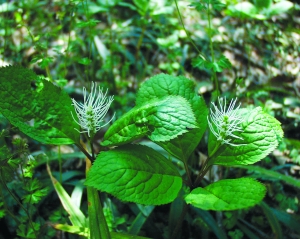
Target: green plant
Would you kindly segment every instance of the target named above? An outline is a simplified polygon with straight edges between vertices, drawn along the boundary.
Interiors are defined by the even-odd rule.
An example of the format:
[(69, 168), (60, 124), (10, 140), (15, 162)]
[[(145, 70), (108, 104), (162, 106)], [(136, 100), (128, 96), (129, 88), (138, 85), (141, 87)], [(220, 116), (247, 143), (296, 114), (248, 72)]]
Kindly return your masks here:
[[(5, 223), (10, 226), (8, 230), (12, 231), (15, 230), (16, 235), (22, 238), (37, 238), (41, 236), (48, 238), (52, 235), (54, 231), (48, 230), (46, 228), (42, 228), (42, 223), (44, 219), (38, 215), (39, 205), (48, 193), (49, 188), (44, 186), (40, 183), (38, 178), (34, 177), (34, 169), (36, 165), (36, 161), (34, 157), (28, 153), (28, 145), (25, 140), (16, 137), (12, 142), (15, 149), (12, 154), (6, 144), (1, 144), (0, 151), (0, 195), (1, 201), (0, 205), (2, 208), (0, 212), (1, 217), (7, 216), (12, 219)], [(4, 134), (1, 134), (1, 139), (3, 139)]]
[(292, 2), (288, 1), (279, 1), (275, 3), (274, 4), (272, 0), (256, 0), (252, 3), (247, 1), (240, 2), (234, 5), (230, 5), (227, 9), (227, 14), (233, 16), (244, 18), (250, 18), (260, 20), (265, 20), (270, 18), (273, 16), (279, 15), (287, 12), (291, 9), (292, 9), (294, 5)]
[[(91, 93), (87, 95), (85, 90), (83, 104), (73, 101), (74, 109), (70, 98), (66, 93), (46, 80), (41, 80), (30, 70), (17, 66), (0, 68), (0, 88), (4, 95), (0, 100), (0, 111), (10, 122), (24, 133), (43, 144), (74, 144), (87, 156), (87, 178), (85, 183), (87, 187), (89, 224), (87, 232), (86, 218), (80, 216), (79, 224), (72, 219), (73, 226), (59, 228), (78, 234), (78, 225), (82, 228), (79, 232), (90, 233), (90, 238), (109, 238), (114, 235), (109, 232), (97, 190), (111, 194), (123, 201), (149, 205), (159, 205), (173, 202), (177, 197), (184, 198), (185, 203), (173, 233), (170, 237), (175, 238), (187, 209), (187, 204), (206, 210), (234, 210), (253, 206), (262, 200), (266, 192), (265, 187), (256, 180), (249, 178), (225, 179), (211, 183), (202, 181), (205, 175), (213, 165), (231, 166), (252, 164), (261, 160), (277, 147), (283, 136), (279, 121), (263, 112), (261, 108), (245, 108), (235, 107), (236, 100), (231, 100), (228, 108), (224, 98), (219, 98), (218, 106), (213, 102), (210, 115), (203, 99), (194, 92), (194, 82), (184, 77), (176, 77), (162, 74), (154, 76), (143, 84), (138, 92), (135, 107), (112, 124), (106, 133), (101, 144), (106, 147), (119, 146), (95, 155), (93, 147), (94, 134), (103, 126), (104, 117), (112, 100), (93, 85)], [(208, 141), (208, 158), (203, 164), (201, 170), (195, 175), (188, 160), (206, 131), (208, 124), (210, 129)], [(143, 137), (147, 137), (167, 151), (169, 155), (178, 159), (183, 163), (185, 171), (181, 176), (171, 161), (150, 147), (131, 143)], [(82, 214), (70, 205), (68, 197), (56, 180), (50, 176), (65, 208), (71, 216)], [(90, 154), (80, 142), (80, 132), (87, 132), (91, 152)], [(35, 89), (30, 86), (40, 82)]]
[(215, 95), (215, 99), (221, 94), (220, 89), (219, 82), (217, 76), (217, 72), (221, 72), (225, 69), (230, 69), (231, 65), (230, 61), (222, 54), (217, 57), (214, 46), (213, 37), (215, 33), (215, 30), (212, 24), (212, 11), (220, 11), (225, 5), (218, 0), (213, 0), (193, 1), (191, 5), (200, 13), (206, 14), (207, 18), (208, 25), (206, 30), (209, 41), (210, 57), (206, 56), (199, 49), (195, 44), (186, 30), (178, 7), (177, 0), (175, 0), (178, 12), (183, 26), (190, 40), (197, 51), (199, 55), (197, 58), (193, 59), (192, 63), (193, 67), (197, 68), (210, 70), (212, 73), (212, 80), (214, 85)]

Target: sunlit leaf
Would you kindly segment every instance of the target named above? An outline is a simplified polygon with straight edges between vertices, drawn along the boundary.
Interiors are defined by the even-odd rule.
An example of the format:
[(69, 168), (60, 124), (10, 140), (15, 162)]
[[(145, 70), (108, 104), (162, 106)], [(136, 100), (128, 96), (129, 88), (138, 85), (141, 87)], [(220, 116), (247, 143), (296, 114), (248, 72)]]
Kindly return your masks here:
[(159, 153), (148, 147), (140, 145), (125, 145), (112, 150), (100, 153), (90, 170), (87, 176), (86, 185), (111, 194), (120, 199), (120, 200), (138, 203), (148, 205), (158, 205), (172, 202), (177, 196), (178, 193), (182, 186), (182, 179), (174, 165), (167, 159)]
[(191, 204), (196, 207), (206, 210), (234, 210), (251, 207), (260, 202), (263, 198), (265, 196), (266, 190), (265, 186), (253, 179), (249, 178), (241, 178), (237, 179), (231, 179), (221, 180), (217, 182), (213, 183), (209, 185), (204, 188), (196, 188), (189, 194), (185, 197), (185, 201), (189, 204)]

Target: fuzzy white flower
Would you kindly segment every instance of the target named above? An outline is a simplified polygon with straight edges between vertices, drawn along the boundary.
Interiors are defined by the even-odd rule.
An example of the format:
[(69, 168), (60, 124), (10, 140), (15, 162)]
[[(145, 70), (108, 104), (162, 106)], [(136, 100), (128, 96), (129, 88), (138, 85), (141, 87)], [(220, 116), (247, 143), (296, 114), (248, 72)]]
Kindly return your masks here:
[(72, 112), (71, 113), (74, 120), (78, 125), (80, 125), (83, 130), (78, 132), (83, 133), (88, 133), (88, 136), (92, 138), (101, 128), (105, 126), (111, 121), (113, 116), (107, 123), (103, 124), (104, 118), (113, 100), (113, 96), (107, 97), (107, 89), (104, 95), (102, 90), (99, 86), (97, 91), (97, 86), (93, 81), (92, 83), (91, 90), (90, 94), (88, 94), (85, 87), (83, 87), (84, 101), (79, 103), (72, 99), (73, 105), (77, 114), (79, 122), (75, 119)]
[(231, 140), (234, 138), (243, 140), (243, 138), (238, 136), (233, 133), (238, 132), (244, 132), (240, 125), (244, 121), (244, 117), (240, 114), (237, 114), (241, 104), (239, 104), (235, 109), (235, 106), (237, 99), (231, 101), (228, 108), (226, 110), (226, 98), (218, 98), (219, 108), (212, 102), (213, 107), (211, 109), (210, 118), (208, 117), (208, 124), (211, 131), (216, 137), (219, 142), (220, 140), (222, 144), (226, 144), (234, 146), (244, 145), (239, 143), (239, 145), (231, 143)]

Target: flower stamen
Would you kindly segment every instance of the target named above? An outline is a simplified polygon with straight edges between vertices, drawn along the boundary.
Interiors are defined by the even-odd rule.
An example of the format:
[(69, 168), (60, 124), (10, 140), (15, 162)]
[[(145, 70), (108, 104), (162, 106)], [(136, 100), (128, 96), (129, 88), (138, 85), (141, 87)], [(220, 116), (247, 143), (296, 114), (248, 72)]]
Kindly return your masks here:
[(76, 130), (81, 133), (88, 133), (89, 138), (93, 138), (96, 133), (103, 127), (110, 123), (114, 116), (107, 122), (103, 125), (104, 118), (107, 113), (110, 106), (112, 102), (114, 97), (112, 96), (107, 97), (107, 89), (104, 95), (102, 90), (99, 86), (97, 91), (97, 86), (93, 81), (92, 83), (91, 90), (90, 94), (88, 94), (85, 87), (83, 87), (83, 91), (84, 99), (83, 103), (77, 102), (73, 98), (72, 101), (73, 105), (78, 118), (78, 122), (74, 117), (72, 111), (71, 113), (74, 120), (78, 125), (80, 125), (83, 131)]
[(212, 133), (216, 136), (217, 140), (221, 142), (221, 144), (226, 144), (234, 146), (239, 146), (244, 144), (238, 144), (231, 143), (232, 139), (238, 139), (243, 140), (243, 138), (234, 134), (234, 133), (239, 132), (243, 132), (243, 128), (239, 125), (244, 121), (244, 117), (237, 113), (241, 105), (240, 103), (235, 109), (235, 106), (237, 99), (232, 99), (227, 109), (226, 108), (226, 98), (218, 98), (219, 108), (213, 102), (212, 105), (213, 106), (211, 109), (210, 117), (207, 117), (209, 127)]

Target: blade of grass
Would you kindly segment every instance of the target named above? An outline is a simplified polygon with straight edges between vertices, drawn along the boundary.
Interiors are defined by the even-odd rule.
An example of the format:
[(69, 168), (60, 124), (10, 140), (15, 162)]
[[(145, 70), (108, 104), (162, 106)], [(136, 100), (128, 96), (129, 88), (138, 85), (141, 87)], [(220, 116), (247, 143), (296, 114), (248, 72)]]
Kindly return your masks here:
[(265, 214), (275, 236), (274, 238), (279, 239), (283, 238), (282, 229), (280, 224), (276, 216), (271, 209), (266, 203), (262, 201), (260, 204), (260, 206)]
[(280, 180), (287, 184), (292, 186), (295, 187), (300, 188), (300, 180), (294, 178), (290, 176), (287, 176), (272, 170), (262, 168), (258, 166), (246, 165), (237, 165), (239, 166), (234, 166), (234, 167), (246, 169), (250, 171), (252, 171), (256, 173), (256, 174), (253, 175), (253, 177), (258, 178), (268, 179), (275, 180)]
[(86, 219), (84, 215), (80, 209), (76, 206), (73, 203), (71, 198), (62, 186), (52, 175), (49, 165), (47, 163), (47, 170), (50, 177), (52, 181), (54, 187), (63, 206), (69, 215), (70, 220), (74, 226), (83, 227), (87, 226), (86, 225)]
[(202, 210), (194, 207), (191, 207), (192, 210), (196, 212), (196, 214), (202, 218), (205, 223), (209, 226), (216, 236), (217, 238), (222, 239), (227, 239), (226, 233), (225, 233), (223, 229), (219, 227), (218, 223), (216, 221), (209, 212), (209, 211)]
[(156, 206), (146, 206), (138, 205), (140, 211), (133, 222), (132, 223), (128, 231), (130, 234), (137, 235), (140, 231), (140, 230), (144, 224), (155, 207)]

